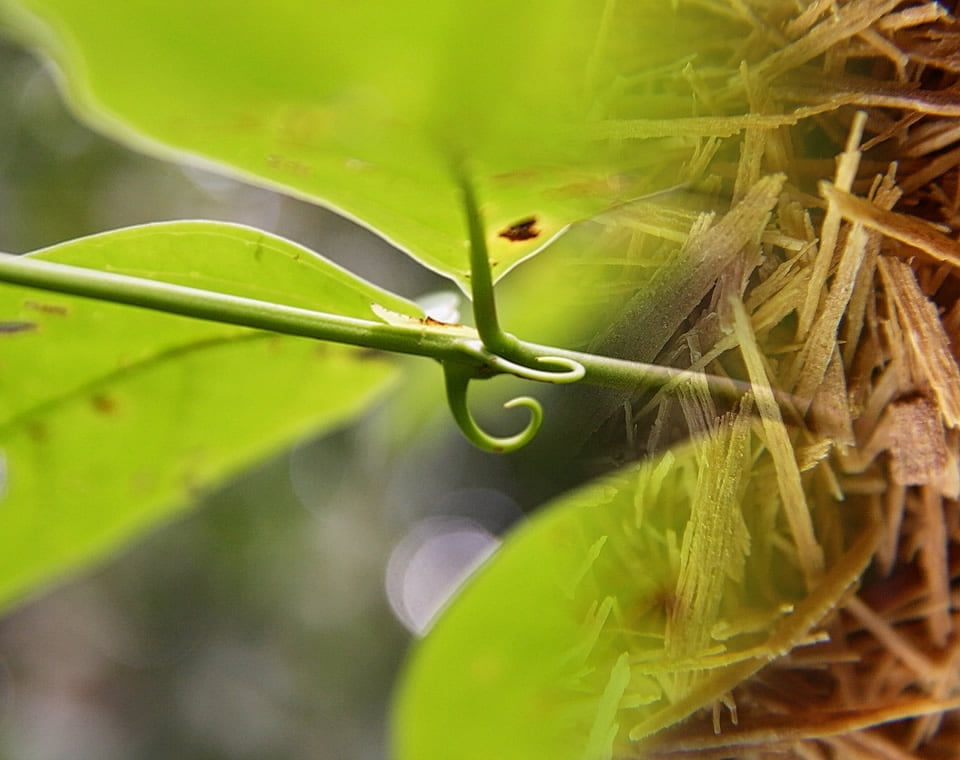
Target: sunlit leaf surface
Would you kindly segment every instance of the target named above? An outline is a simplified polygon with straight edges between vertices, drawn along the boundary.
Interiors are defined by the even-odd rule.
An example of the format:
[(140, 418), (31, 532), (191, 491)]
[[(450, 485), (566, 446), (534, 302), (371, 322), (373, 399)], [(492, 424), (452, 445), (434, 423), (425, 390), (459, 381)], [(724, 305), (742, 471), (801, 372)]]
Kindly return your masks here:
[(467, 586), (414, 651), (397, 696), (394, 731), (398, 760), (439, 760), (454, 755), (465, 760), (605, 760), (642, 755), (643, 742), (653, 734), (722, 698), (731, 688), (777, 656), (810, 641), (812, 631), (863, 570), (876, 543), (876, 533), (835, 522), (823, 529), (850, 549), (833, 551), (828, 571), (807, 589), (798, 566), (795, 546), (784, 518), (771, 465), (751, 431), (750, 419), (727, 420), (699, 440), (561, 498), (513, 534)]
[(231, 173), (338, 209), (379, 232), (428, 265), (466, 285), (465, 226), (452, 166), (462, 160), (482, 199), (495, 275), (500, 275), (555, 236), (567, 224), (676, 181), (676, 172), (698, 143), (669, 131), (653, 139), (600, 138), (597, 126), (603, 120), (693, 115), (698, 107), (690, 96), (670, 95), (657, 77), (673, 80), (716, 30), (717, 18), (657, 0), (615, 4), (602, 0), (490, 0), (480, 3), (415, 0), (343, 3), (278, 0), (244, 2), (171, 0), (1, 0), (0, 19), (52, 56), (63, 67), (70, 98), (82, 114), (102, 129), (152, 152), (210, 162)]
[[(0, 605), (7, 604), (98, 556), (179, 511), (225, 477), (298, 438), (335, 425), (364, 409), (392, 378), (391, 366), (382, 358), (352, 349), (6, 285), (0, 287), (0, 321), (17, 327), (0, 331)], [(143, 226), (74, 241), (32, 254), (41, 258), (369, 319), (371, 301), (399, 312), (417, 314), (417, 308), (360, 280), (306, 249), (249, 228), (203, 221)]]

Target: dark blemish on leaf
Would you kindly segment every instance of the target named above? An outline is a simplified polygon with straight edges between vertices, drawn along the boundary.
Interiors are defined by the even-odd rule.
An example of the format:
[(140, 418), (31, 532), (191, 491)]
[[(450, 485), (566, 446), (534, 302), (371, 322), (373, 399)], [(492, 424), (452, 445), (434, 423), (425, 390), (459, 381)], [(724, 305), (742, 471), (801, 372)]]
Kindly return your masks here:
[(33, 441), (37, 443), (42, 443), (47, 441), (48, 437), (48, 431), (47, 426), (42, 422), (34, 421), (29, 423), (27, 429), (28, 434)]
[(450, 322), (438, 320), (428, 315), (428, 316), (416, 319), (420, 324), (426, 327), (446, 329), (461, 331), (469, 328), (464, 324), (457, 322)]
[(117, 412), (117, 403), (115, 399), (103, 394), (96, 394), (90, 398), (91, 405), (97, 413), (105, 415), (111, 415)]
[(536, 228), (537, 221), (536, 217), (531, 216), (513, 224), (505, 228), (498, 233), (499, 237), (506, 239), (512, 242), (521, 242), (536, 238), (541, 234), (539, 229)]
[(461, 328), (465, 326), (461, 324), (441, 321), (427, 315), (426, 317), (418, 319), (420, 323), (427, 326), (450, 328)]
[(24, 307), (47, 314), (66, 316), (69, 312), (68, 307), (58, 304), (46, 303), (30, 300), (24, 301)]
[(37, 330), (37, 324), (30, 322), (0, 322), (0, 334), (16, 333)]

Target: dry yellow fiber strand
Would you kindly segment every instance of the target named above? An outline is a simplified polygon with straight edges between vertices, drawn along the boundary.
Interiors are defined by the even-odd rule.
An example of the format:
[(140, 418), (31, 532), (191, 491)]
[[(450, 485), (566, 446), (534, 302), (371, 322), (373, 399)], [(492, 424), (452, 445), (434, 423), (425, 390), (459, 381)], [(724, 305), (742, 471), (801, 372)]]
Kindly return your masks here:
[[(739, 249), (731, 264), (712, 272), (711, 290), (685, 317), (657, 358), (659, 362), (752, 381), (796, 398), (796, 409), (758, 398), (756, 434), (773, 457), (780, 526), (788, 523), (783, 501), (796, 505), (799, 481), (814, 534), (812, 544), (794, 513), (795, 535), (782, 528), (776, 549), (814, 577), (820, 556), (838, 557), (843, 526), (851, 515), (878, 515), (880, 537), (870, 570), (813, 633), (830, 637), (788, 652), (733, 689), (722, 704), (652, 736), (636, 751), (642, 757), (960, 760), (960, 193), (960, 31), (957, 2), (912, 0), (676, 0), (741, 24), (739, 34), (715, 40), (716, 56), (709, 65), (684, 60), (671, 82), (698, 103), (698, 109), (681, 121), (617, 119), (603, 126), (597, 137), (636, 141), (671, 136), (699, 142), (701, 149), (681, 171), (681, 180), (732, 200), (699, 216), (670, 214), (670, 197), (648, 200), (635, 220), (620, 218), (639, 248), (647, 238), (681, 252), (719, 227)], [(627, 408), (628, 439), (638, 456), (680, 437), (693, 416), (689, 398), (662, 393), (633, 398)], [(740, 229), (735, 219), (770, 219), (763, 230)], [(778, 182), (775, 204), (750, 189)], [(622, 411), (606, 431), (624, 429)]]

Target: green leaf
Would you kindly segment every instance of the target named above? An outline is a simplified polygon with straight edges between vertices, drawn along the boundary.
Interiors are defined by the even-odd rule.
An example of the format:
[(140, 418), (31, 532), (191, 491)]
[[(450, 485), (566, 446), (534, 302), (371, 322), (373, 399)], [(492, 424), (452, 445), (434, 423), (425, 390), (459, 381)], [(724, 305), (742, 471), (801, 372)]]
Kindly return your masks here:
[(573, 222), (675, 181), (679, 167), (695, 152), (697, 141), (668, 130), (652, 139), (599, 139), (598, 120), (694, 115), (698, 106), (680, 73), (721, 22), (699, 8), (678, 10), (659, 0), (615, 4), (602, 0), (491, 0), (475, 3), (421, 0), (342, 3), (265, 0), (238, 3), (226, 0), (0, 0), (0, 19), (51, 55), (65, 70), (70, 97), (81, 114), (103, 130), (153, 153), (212, 164), (233, 174), (335, 208), (376, 230), (427, 265), (467, 286), (466, 224), (451, 166), (463, 160), (483, 203), (495, 276), (500, 276)]
[[(5, 285), (0, 288), (0, 321), (13, 326), (0, 334), (0, 607), (97, 558), (188, 506), (199, 494), (251, 463), (303, 436), (335, 426), (368, 406), (393, 377), (390, 363), (362, 351), (96, 301)], [(371, 286), (302, 247), (249, 228), (209, 222), (185, 222), (137, 227), (69, 242), (31, 255), (50, 260), (370, 319), (371, 301), (413, 316), (419, 312), (413, 305)]]
[(413, 653), (396, 696), (394, 742), (397, 760), (440, 760), (454, 753), (460, 760), (598, 760), (639, 756), (651, 735), (717, 700), (773, 658), (809, 641), (811, 633), (867, 565), (877, 542), (878, 530), (827, 521), (838, 546), (828, 570), (810, 590), (805, 588), (794, 545), (781, 510), (770, 460), (757, 452), (747, 417), (724, 421), (703, 438), (562, 497), (516, 531), (464, 589)]

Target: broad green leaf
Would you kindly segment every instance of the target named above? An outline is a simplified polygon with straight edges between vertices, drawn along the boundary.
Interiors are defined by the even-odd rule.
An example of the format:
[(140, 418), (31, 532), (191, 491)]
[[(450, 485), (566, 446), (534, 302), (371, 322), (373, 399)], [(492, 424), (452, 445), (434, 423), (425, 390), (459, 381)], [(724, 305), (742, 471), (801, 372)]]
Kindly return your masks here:
[(877, 530), (826, 520), (838, 545), (850, 548), (833, 552), (828, 570), (809, 590), (805, 588), (768, 459), (756, 449), (749, 418), (723, 422), (702, 439), (562, 497), (514, 533), (463, 590), (412, 654), (395, 700), (394, 741), (397, 760), (442, 760), (455, 748), (459, 760), (609, 760), (613, 757), (643, 757), (644, 742), (658, 731), (715, 702), (773, 658), (810, 641), (810, 634), (864, 569), (877, 543)]
[[(0, 286), (0, 320), (19, 329), (0, 333), (0, 595), (0, 607), (117, 547), (121, 542), (169, 518), (227, 476), (296, 439), (340, 423), (366, 408), (394, 374), (386, 361), (358, 350), (12, 286)], [(249, 228), (209, 222), (184, 222), (132, 228), (69, 242), (30, 255), (51, 260), (369, 319), (371, 301), (406, 314), (417, 314), (416, 307), (356, 278), (304, 248)]]
[(203, 0), (0, 0), (0, 20), (51, 55), (63, 68), (70, 97), (81, 114), (105, 131), (154, 153), (212, 164), (233, 174), (335, 208), (374, 229), (428, 265), (467, 286), (465, 220), (451, 166), (462, 159), (482, 199), (495, 275), (500, 276), (573, 222), (675, 181), (680, 165), (694, 153), (698, 140), (663, 129), (651, 139), (606, 138), (601, 121), (693, 115), (699, 107), (681, 73), (700, 52), (709, 52), (719, 24), (736, 25), (701, 8), (654, 0), (614, 3), (603, 0), (495, 0), (473, 3), (421, 0), (340, 3), (293, 0)]

